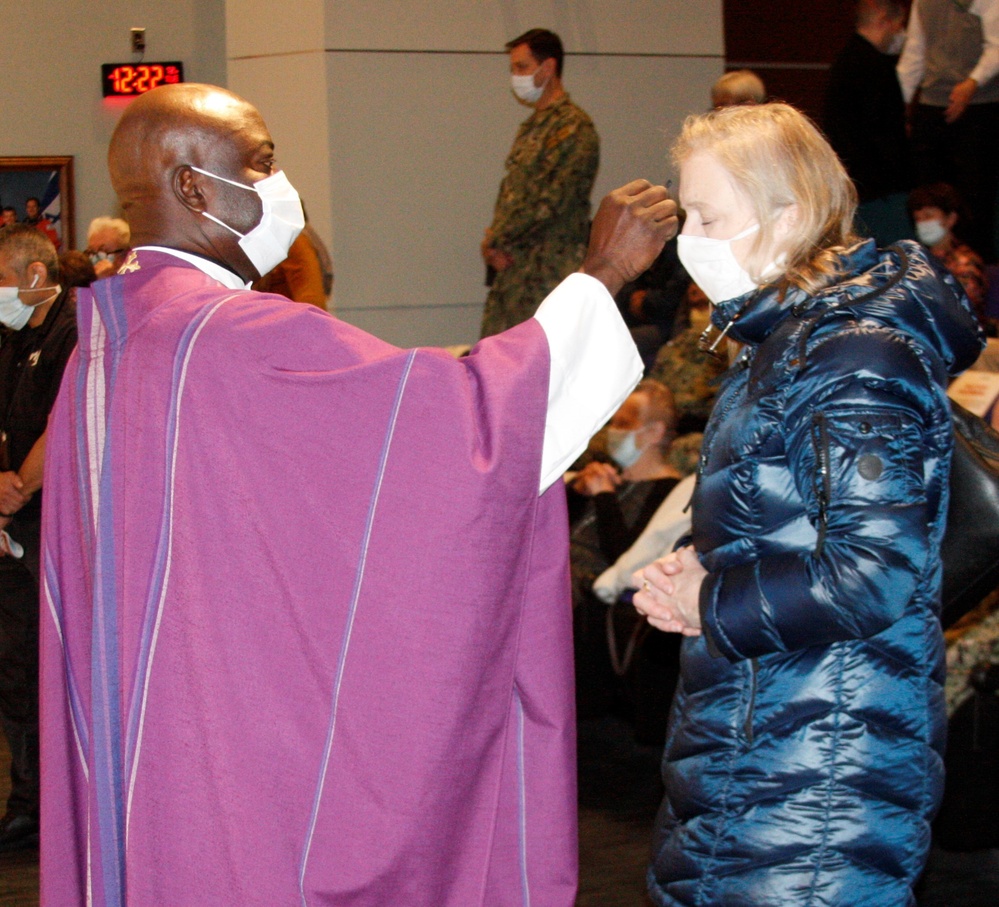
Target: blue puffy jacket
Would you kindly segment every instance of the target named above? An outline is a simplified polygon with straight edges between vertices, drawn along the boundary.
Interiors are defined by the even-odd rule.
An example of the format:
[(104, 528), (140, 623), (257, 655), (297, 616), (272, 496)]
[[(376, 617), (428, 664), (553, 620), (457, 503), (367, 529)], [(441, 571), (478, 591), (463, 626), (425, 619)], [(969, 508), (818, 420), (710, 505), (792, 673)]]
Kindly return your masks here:
[(707, 571), (700, 598), (703, 635), (684, 641), (680, 686), (671, 717), (663, 768), (666, 796), (658, 821), (649, 886), (659, 905), (900, 905), (914, 903), (911, 889), (928, 852), (931, 820), (942, 792), (944, 647), (938, 615), (941, 568), (939, 549), (946, 518), (952, 431), (945, 389), (948, 377), (972, 364), (983, 342), (964, 294), (913, 242), (880, 254), (869, 241), (848, 252), (843, 281), (815, 296), (792, 290), (785, 299), (767, 289), (719, 305), (713, 320), (749, 346), (727, 376), (706, 433), (693, 509), (693, 542)]

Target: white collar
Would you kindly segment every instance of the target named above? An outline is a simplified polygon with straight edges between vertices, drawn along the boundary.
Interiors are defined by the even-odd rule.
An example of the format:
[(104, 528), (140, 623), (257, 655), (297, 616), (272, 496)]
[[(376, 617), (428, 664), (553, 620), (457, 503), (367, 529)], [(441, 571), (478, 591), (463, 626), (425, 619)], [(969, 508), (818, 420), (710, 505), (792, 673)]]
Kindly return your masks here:
[(250, 288), (250, 283), (244, 281), (235, 273), (205, 258), (180, 250), (152, 245), (146, 245), (135, 248), (135, 252), (145, 250), (165, 253), (179, 258), (191, 264), (226, 287), (233, 290)]

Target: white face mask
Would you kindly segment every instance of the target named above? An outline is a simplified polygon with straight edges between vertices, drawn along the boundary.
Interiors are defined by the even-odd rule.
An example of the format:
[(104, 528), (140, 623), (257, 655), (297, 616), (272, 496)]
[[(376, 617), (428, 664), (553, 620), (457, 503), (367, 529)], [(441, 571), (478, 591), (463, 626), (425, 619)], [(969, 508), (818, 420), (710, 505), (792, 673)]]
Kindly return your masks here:
[(535, 104), (541, 97), (547, 85), (547, 80), (540, 87), (535, 85), (534, 80), (534, 76), (537, 71), (529, 75), (511, 75), (511, 85), (513, 93), (522, 101), (529, 104)]
[(922, 243), (931, 247), (938, 244), (946, 237), (948, 232), (946, 227), (937, 219), (926, 220), (918, 221), (915, 225), (917, 236)]
[(287, 258), (290, 247), (304, 227), (305, 220), (300, 198), (282, 170), (251, 185), (246, 185), (192, 166), (195, 171), (246, 190), (257, 192), (261, 199), (262, 211), (260, 222), (246, 234), (241, 233), (208, 212), (201, 212), (207, 217), (240, 237), (238, 245), (262, 277)]
[(636, 437), (638, 430), (630, 430), (607, 428), (607, 451), (612, 460), (622, 469), (629, 469), (641, 456), (644, 451), (637, 446)]
[(37, 291), (48, 291), (49, 295), (32, 304), (25, 304), (20, 298), (20, 294), (35, 289), (38, 281), (38, 275), (36, 274), (29, 288), (9, 287), (0, 287), (0, 322), (13, 330), (20, 330), (25, 327), (33, 314), (36, 306), (42, 304), (58, 295), (61, 291), (61, 286), (37, 288)]
[(731, 247), (733, 241), (744, 238), (759, 230), (759, 224), (754, 224), (730, 239), (718, 239), (680, 234), (678, 238), (678, 253), (681, 262), (692, 279), (712, 302), (716, 304), (745, 294), (756, 289), (758, 285), (736, 259)]

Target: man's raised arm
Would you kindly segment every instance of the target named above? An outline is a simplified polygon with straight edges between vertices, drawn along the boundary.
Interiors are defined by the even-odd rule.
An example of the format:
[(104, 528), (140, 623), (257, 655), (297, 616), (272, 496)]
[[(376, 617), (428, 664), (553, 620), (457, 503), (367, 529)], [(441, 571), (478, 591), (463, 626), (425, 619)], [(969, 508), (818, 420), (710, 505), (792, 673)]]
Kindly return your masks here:
[(676, 207), (665, 188), (638, 179), (610, 193), (602, 201), (592, 224), (588, 251), (580, 272), (569, 276), (543, 302), (535, 316), (547, 334), (551, 360), (547, 416), (542, 461), (540, 491), (547, 489), (585, 448), (588, 441), (625, 399), (642, 375), (643, 365), (612, 297), (622, 286), (644, 272), (678, 230)]

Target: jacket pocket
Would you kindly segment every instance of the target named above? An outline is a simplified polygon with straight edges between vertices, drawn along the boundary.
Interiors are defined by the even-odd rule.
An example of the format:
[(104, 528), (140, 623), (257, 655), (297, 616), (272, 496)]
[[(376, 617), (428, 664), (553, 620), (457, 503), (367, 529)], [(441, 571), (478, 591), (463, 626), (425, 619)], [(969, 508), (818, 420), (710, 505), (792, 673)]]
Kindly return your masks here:
[(925, 498), (921, 453), (924, 443), (920, 426), (912, 415), (902, 410), (851, 409), (817, 412), (812, 414), (811, 437), (815, 462), (813, 482), (817, 513), (817, 530), (816, 555), (821, 554), (825, 539), (830, 507), (849, 505), (888, 505), (917, 503)]

